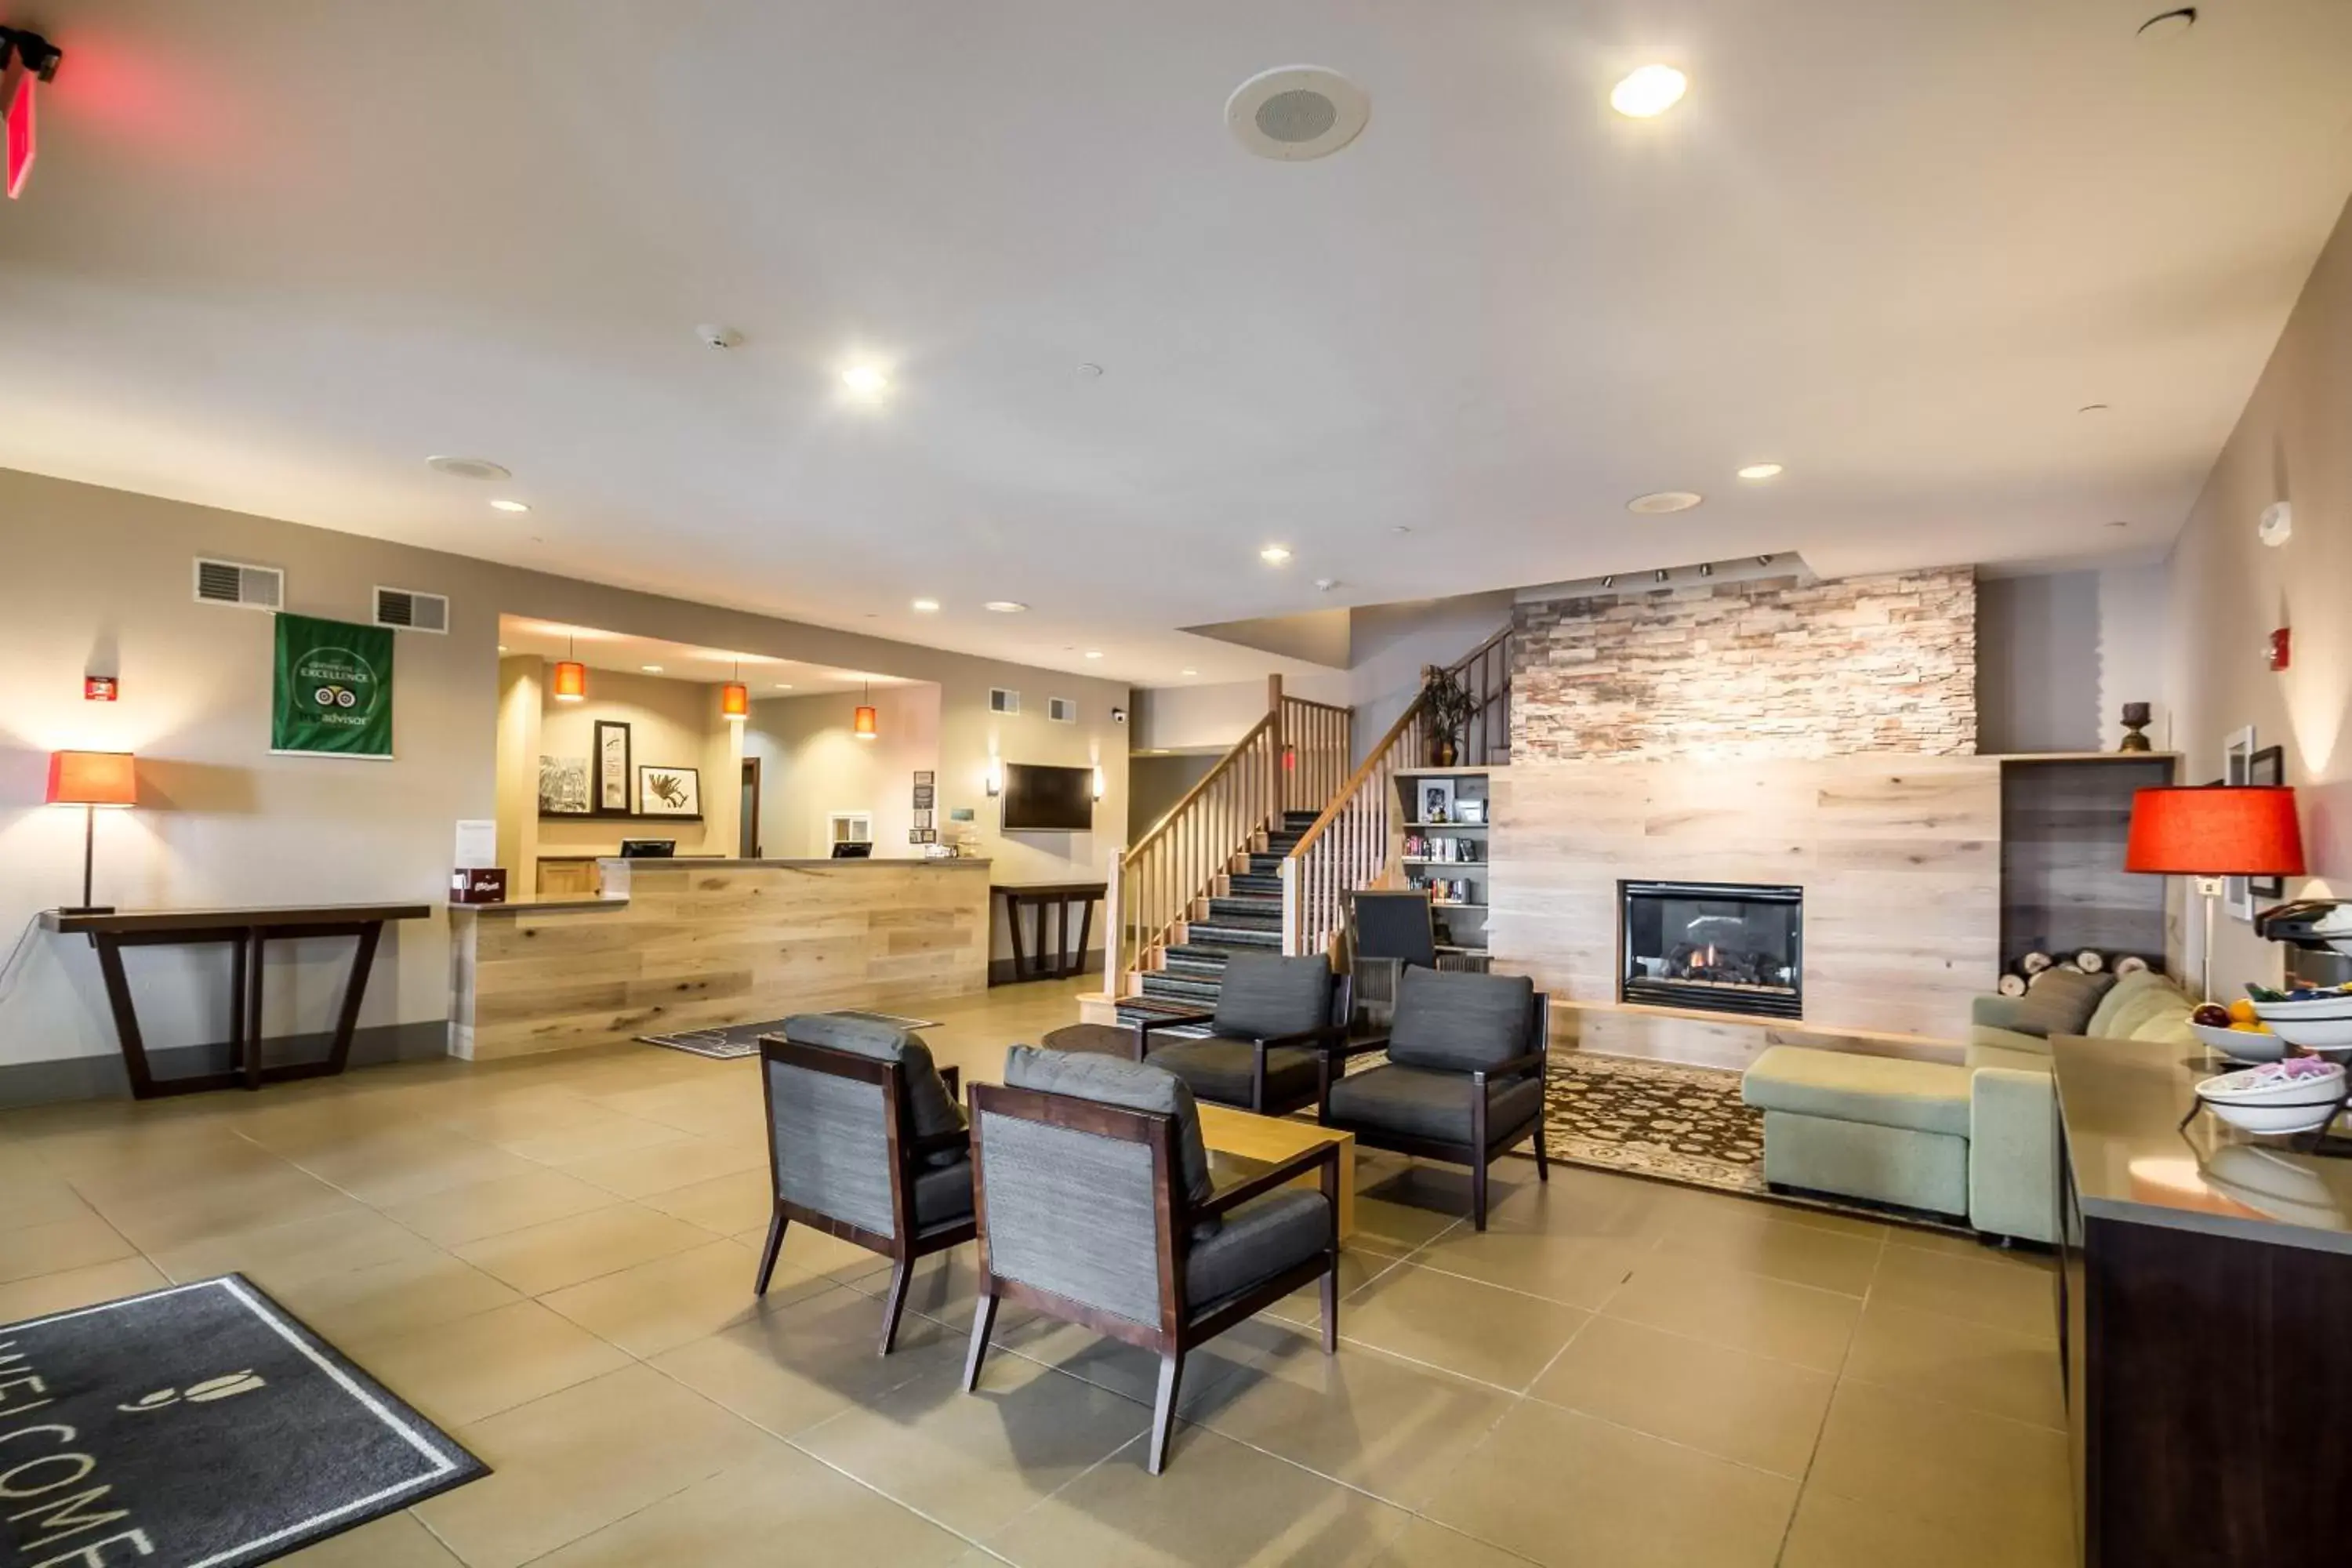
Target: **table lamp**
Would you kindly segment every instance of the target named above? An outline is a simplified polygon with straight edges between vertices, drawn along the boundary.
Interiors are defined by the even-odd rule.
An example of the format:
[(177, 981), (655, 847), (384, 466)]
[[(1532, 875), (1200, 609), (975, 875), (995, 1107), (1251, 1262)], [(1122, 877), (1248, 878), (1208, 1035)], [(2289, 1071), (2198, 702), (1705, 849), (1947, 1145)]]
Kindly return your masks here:
[(2301, 876), (2305, 868), (2293, 788), (2284, 786), (2208, 785), (2146, 787), (2135, 793), (2126, 851), (2126, 871), (2192, 876), (2204, 904), (2202, 998), (2211, 1000), (2210, 977), (2215, 904), (2224, 877)]
[(60, 912), (71, 914), (110, 913), (111, 909), (92, 904), (92, 873), (95, 809), (100, 806), (129, 807), (137, 804), (133, 753), (122, 752), (63, 751), (50, 754), (46, 799), (48, 804), (79, 805), (85, 809), (85, 847), (82, 905)]

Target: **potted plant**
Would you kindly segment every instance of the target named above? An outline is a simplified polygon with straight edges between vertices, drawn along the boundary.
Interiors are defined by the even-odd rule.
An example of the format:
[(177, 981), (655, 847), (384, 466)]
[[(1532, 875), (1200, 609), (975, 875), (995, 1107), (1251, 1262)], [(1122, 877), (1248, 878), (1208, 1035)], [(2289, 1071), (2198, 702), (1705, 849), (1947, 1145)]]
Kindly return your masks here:
[(1422, 701), (1429, 727), (1431, 764), (1441, 767), (1456, 765), (1464, 726), (1478, 705), (1454, 672), (1433, 665), (1425, 673)]

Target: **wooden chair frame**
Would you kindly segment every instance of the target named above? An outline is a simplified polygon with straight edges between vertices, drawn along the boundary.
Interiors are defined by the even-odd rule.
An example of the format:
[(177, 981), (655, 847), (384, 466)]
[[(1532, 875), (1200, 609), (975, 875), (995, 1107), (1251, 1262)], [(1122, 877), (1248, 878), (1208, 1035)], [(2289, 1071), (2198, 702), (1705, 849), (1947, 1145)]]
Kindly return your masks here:
[[(1281, 1116), (1319, 1102), (1319, 1093), (1275, 1104), (1267, 1103), (1267, 1053), (1277, 1048), (1309, 1047), (1324, 1054), (1318, 1068), (1318, 1085), (1328, 1074), (1330, 1054), (1346, 1047), (1353, 1008), (1351, 978), (1343, 974), (1334, 978), (1330, 1009), (1334, 1020), (1308, 1030), (1276, 1037), (1211, 1037), (1249, 1044), (1255, 1048), (1249, 1102), (1236, 1108), (1262, 1115)], [(1213, 1025), (1213, 1011), (1140, 1019), (1133, 1026), (1133, 1059), (1139, 1063), (1148, 1061), (1151, 1032), (1175, 1027)], [(1171, 1046), (1185, 1042), (1167, 1041)]]
[[(982, 1218), (978, 1248), (979, 1292), (964, 1379), (965, 1392), (975, 1390), (1000, 1300), (1006, 1300), (1158, 1354), (1161, 1361), (1147, 1469), (1161, 1474), (1171, 1436), (1184, 1358), (1190, 1351), (1319, 1278), (1323, 1353), (1334, 1354), (1338, 1345), (1339, 1174), (1339, 1143), (1326, 1144), (1280, 1163), (1195, 1205), (1177, 1175), (1174, 1118), (1066, 1096), (978, 1083), (969, 1090), (976, 1217)], [(996, 1274), (992, 1268), (985, 1216), (985, 1140), (979, 1133), (983, 1114), (995, 1114), (1147, 1146), (1151, 1154), (1158, 1268), (1159, 1322), (1139, 1322)], [(1330, 1216), (1329, 1239), (1323, 1252), (1269, 1279), (1203, 1316), (1192, 1317), (1185, 1309), (1183, 1281), (1194, 1224), (1286, 1185), (1311, 1172), (1318, 1173)]]
[[(921, 1258), (974, 1239), (977, 1223), (971, 1218), (918, 1234), (914, 1208), (914, 1179), (921, 1161), (930, 1153), (969, 1147), (970, 1132), (961, 1130), (924, 1138), (915, 1135), (904, 1073), (898, 1064), (826, 1047), (789, 1041), (775, 1035), (761, 1038), (762, 1095), (768, 1118), (772, 1215), (755, 1283), (755, 1295), (765, 1295), (790, 1222), (796, 1222), (892, 1258), (894, 1265), (877, 1354), (887, 1355), (893, 1349), (913, 1265)], [(887, 1236), (782, 1199), (775, 1149), (772, 1089), (767, 1065), (772, 1063), (877, 1085), (882, 1089), (890, 1174), (894, 1235)], [(951, 1099), (960, 1093), (960, 1069), (949, 1066), (938, 1069)], [(977, 1170), (975, 1165), (974, 1216), (977, 1213)]]
[[(1539, 1182), (1549, 1183), (1549, 1164), (1545, 1139), (1548, 1111), (1549, 994), (1537, 992), (1531, 1012), (1537, 1049), (1487, 1068), (1468, 1072), (1475, 1092), (1472, 1106), (1472, 1137), (1468, 1142), (1412, 1137), (1351, 1123), (1333, 1122), (1329, 1094), (1348, 1058), (1389, 1048), (1386, 1037), (1352, 1043), (1324, 1057), (1318, 1112), (1318, 1124), (1351, 1132), (1359, 1145), (1469, 1167), (1471, 1173), (1474, 1229), (1486, 1230), (1489, 1163), (1530, 1136)], [(1491, 1084), (1532, 1071), (1546, 1092), (1539, 1095), (1537, 1114), (1526, 1130), (1490, 1136), (1487, 1125)]]

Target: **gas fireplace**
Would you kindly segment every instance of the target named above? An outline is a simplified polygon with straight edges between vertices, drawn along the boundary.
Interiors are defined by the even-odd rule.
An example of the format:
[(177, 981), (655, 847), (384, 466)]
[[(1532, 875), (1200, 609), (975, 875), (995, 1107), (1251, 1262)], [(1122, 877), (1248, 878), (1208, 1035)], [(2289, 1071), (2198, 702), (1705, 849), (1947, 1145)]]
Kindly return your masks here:
[(1802, 1016), (1802, 889), (1793, 886), (1650, 881), (1621, 881), (1621, 1000), (1743, 1015), (1796, 1018)]

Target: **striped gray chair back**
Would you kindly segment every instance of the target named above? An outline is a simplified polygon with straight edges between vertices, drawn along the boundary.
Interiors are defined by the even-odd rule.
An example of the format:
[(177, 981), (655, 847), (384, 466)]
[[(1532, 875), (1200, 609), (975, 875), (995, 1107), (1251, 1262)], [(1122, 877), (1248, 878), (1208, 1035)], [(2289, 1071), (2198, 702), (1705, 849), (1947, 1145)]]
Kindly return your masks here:
[(1067, 1097), (992, 1085), (973, 1086), (977, 1207), (985, 1268), (991, 1274), (1137, 1323), (1163, 1327), (1162, 1262), (1168, 1252), (1166, 1197), (1172, 1177), (1171, 1118)]
[(818, 1047), (788, 1044), (770, 1039), (763, 1053), (772, 1173), (778, 1195), (788, 1202), (888, 1238), (896, 1234), (892, 1173), (891, 1107), (886, 1086), (895, 1068)]

